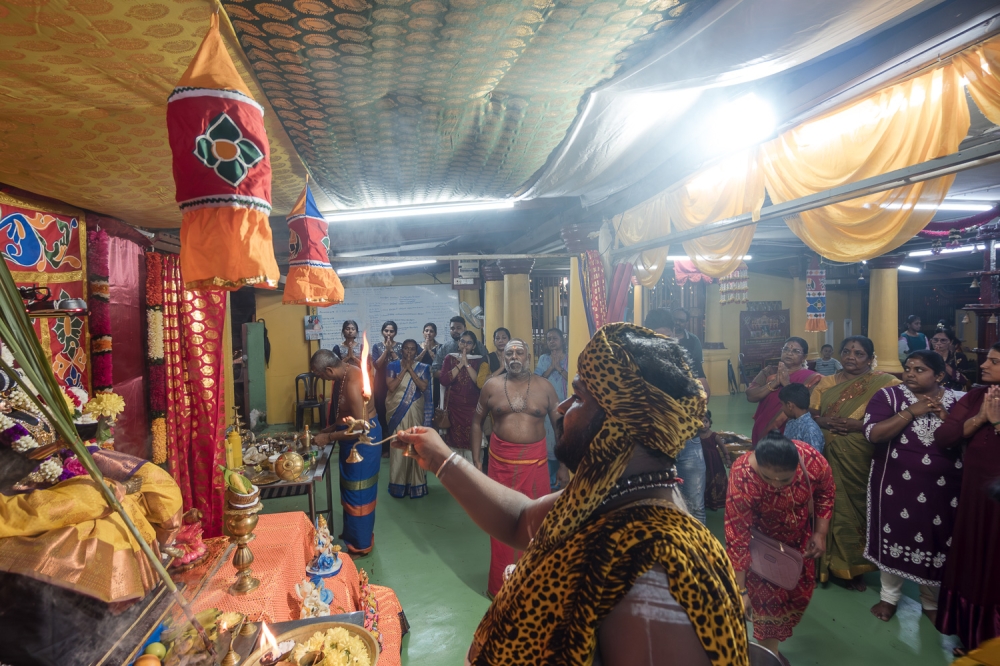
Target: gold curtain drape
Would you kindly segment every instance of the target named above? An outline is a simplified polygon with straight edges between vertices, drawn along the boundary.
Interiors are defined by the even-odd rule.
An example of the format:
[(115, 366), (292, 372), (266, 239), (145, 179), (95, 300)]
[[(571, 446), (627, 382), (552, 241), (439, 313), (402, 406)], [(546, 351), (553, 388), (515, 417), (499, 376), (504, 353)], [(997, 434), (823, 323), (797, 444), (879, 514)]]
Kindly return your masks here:
[[(616, 229), (619, 239), (627, 246), (676, 231), (684, 231), (715, 221), (749, 212), (759, 215), (764, 198), (763, 174), (758, 167), (757, 148), (702, 170), (676, 188), (666, 191), (627, 211), (616, 219)], [(713, 277), (723, 277), (730, 274), (738, 267), (750, 245), (755, 229), (754, 225), (729, 232), (709, 235), (683, 244), (686, 252), (700, 272)], [(660, 279), (668, 253), (669, 247), (641, 253), (636, 263), (636, 277), (643, 287), (653, 288)]]
[[(925, 74), (884, 89), (841, 110), (835, 111), (798, 127), (762, 146), (761, 166), (771, 200), (778, 204), (956, 152), (970, 125), (969, 111), (957, 66), (948, 63)], [(927, 225), (952, 185), (953, 175), (815, 209), (787, 219), (788, 226), (808, 246), (826, 258), (848, 262), (873, 258), (899, 247)]]
[(967, 87), (970, 95), (984, 116), (994, 124), (1000, 125), (1000, 78), (996, 75), (1000, 74), (1000, 38), (994, 38), (972, 49), (965, 51), (954, 56), (953, 61), (959, 69), (960, 74), (968, 83)]

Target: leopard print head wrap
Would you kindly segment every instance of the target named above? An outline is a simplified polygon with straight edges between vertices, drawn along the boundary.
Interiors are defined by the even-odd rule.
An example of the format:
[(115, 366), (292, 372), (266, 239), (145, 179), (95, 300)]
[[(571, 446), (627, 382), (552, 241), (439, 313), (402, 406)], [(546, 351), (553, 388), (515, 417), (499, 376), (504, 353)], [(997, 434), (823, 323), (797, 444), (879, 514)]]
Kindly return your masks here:
[(535, 539), (547, 545), (558, 542), (579, 528), (610, 492), (625, 470), (637, 443), (676, 458), (687, 440), (693, 437), (701, 426), (708, 401), (701, 384), (693, 378), (684, 350), (675, 343), (657, 345), (659, 356), (666, 355), (677, 371), (674, 382), (686, 397), (674, 398), (644, 379), (636, 360), (625, 348), (626, 338), (666, 341), (664, 337), (648, 329), (625, 323), (614, 323), (601, 327), (578, 357), (578, 373), (581, 380), (605, 413), (603, 425), (591, 444), (571, 482), (546, 518)]
[[(686, 600), (711, 590), (726, 616), (718, 622), (699, 623), (708, 631), (726, 625), (722, 639), (708, 633), (701, 637), (706, 647), (728, 642), (745, 655), (745, 633), (739, 613), (731, 602), (738, 597), (730, 563), (718, 543), (707, 531), (695, 528), (693, 518), (679, 513), (650, 515), (625, 526), (616, 523), (633, 515), (624, 511), (589, 520), (624, 472), (637, 443), (675, 457), (700, 427), (708, 400), (701, 386), (692, 376), (683, 351), (676, 343), (655, 344), (666, 339), (647, 329), (617, 322), (601, 327), (579, 356), (578, 375), (605, 413), (604, 421), (567, 488), (550, 510), (510, 579), (505, 582), (476, 632), (470, 658), (475, 665), (584, 663), (595, 642), (595, 626), (630, 586), (610, 579), (620, 574), (633, 580), (658, 562), (666, 563), (676, 598)], [(661, 370), (666, 369), (677, 399), (645, 380), (629, 347), (657, 356)], [(712, 651), (714, 664), (744, 664), (745, 656), (734, 661), (728, 660), (729, 647)], [(648, 550), (638, 555), (630, 550), (638, 541), (652, 540)], [(704, 608), (706, 601), (688, 606)]]

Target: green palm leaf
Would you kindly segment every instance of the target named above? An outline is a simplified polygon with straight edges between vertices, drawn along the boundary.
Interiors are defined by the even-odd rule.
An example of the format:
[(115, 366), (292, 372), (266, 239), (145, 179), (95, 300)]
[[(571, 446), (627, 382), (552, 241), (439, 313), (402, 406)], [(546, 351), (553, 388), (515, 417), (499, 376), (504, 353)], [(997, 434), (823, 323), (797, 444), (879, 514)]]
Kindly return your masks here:
[(166, 570), (105, 482), (91, 455), (76, 431), (68, 406), (62, 396), (58, 383), (27, 315), (20, 295), (6, 262), (0, 259), (0, 337), (10, 350), (22, 371), (38, 392), (37, 397), (28, 389), (17, 372), (0, 359), (0, 367), (19, 384), (36, 404), (97, 484), (107, 503), (118, 513), (169, 590), (176, 594), (177, 589)]

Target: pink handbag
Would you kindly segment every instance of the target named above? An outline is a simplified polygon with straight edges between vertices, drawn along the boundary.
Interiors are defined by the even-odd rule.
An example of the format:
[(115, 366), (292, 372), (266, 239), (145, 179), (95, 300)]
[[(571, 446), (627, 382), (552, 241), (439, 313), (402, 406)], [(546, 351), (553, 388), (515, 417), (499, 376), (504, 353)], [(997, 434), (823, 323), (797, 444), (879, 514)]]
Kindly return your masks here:
[[(751, 539), (749, 547), (751, 559), (750, 570), (762, 578), (786, 590), (794, 590), (801, 576), (804, 564), (803, 554), (795, 547), (790, 546), (769, 537), (752, 527), (750, 529)], [(809, 512), (815, 532), (814, 502), (808, 473), (800, 456), (799, 464), (805, 476), (809, 494)]]

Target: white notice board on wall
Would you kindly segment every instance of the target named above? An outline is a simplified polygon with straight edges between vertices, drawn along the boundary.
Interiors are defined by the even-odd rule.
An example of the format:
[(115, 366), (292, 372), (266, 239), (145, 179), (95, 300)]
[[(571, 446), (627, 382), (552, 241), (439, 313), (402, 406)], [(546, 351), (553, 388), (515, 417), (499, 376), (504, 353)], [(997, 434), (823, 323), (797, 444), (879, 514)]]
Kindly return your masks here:
[(459, 313), (458, 291), (453, 290), (450, 284), (388, 287), (366, 287), (345, 289), (344, 303), (318, 309), (322, 325), (321, 348), (330, 349), (343, 341), (341, 332), (344, 320), (355, 320), (359, 325), (359, 333), (367, 330), (369, 342), (373, 344), (382, 341), (380, 330), (384, 321), (393, 320), (398, 324), (397, 343), (411, 338), (422, 344), (422, 330), (425, 323), (432, 322), (438, 326), (438, 342), (450, 341), (449, 330), (449, 319)]

